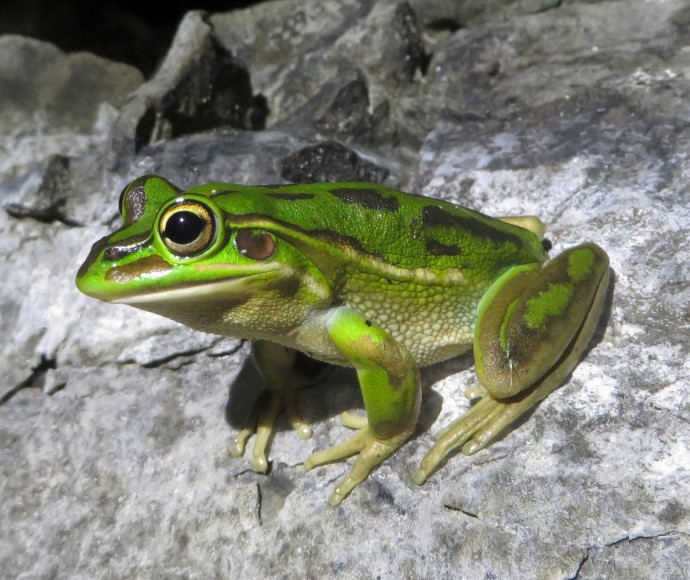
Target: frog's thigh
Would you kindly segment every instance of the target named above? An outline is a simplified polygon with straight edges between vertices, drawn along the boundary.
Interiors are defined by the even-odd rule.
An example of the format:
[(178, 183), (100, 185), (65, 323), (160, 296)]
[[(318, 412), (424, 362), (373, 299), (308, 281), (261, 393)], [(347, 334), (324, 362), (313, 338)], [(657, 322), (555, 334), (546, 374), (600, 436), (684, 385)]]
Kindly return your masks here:
[(556, 388), (573, 368), (592, 337), (602, 310), (608, 284), (608, 259), (604, 251), (594, 244), (584, 244), (564, 252), (542, 267), (532, 265), (516, 267), (500, 278), (487, 293), (479, 305), (475, 342), (475, 363), (478, 378), (489, 394), (483, 398), (463, 416), (448, 427), (424, 459), (415, 477), (418, 482), (423, 482), (436, 464), (453, 448), (463, 444), (463, 453), (471, 454), (485, 447), (503, 430)]
[[(474, 352), (477, 378), (492, 396), (499, 399), (514, 396), (529, 388), (543, 377), (552, 372), (559, 359), (568, 351), (573, 349), (573, 341), (584, 333), (586, 341), (577, 354), (581, 353), (592, 334), (602, 308), (608, 280), (608, 257), (596, 244), (583, 244), (562, 253), (542, 267), (532, 265), (513, 268), (500, 278), (488, 291), (479, 304), (475, 333)], [(587, 329), (582, 327), (588, 320), (592, 323)], [(564, 376), (571, 370), (563, 370)]]
[(351, 422), (347, 417), (345, 422), (361, 428), (349, 439), (334, 447), (312, 454), (305, 462), (306, 469), (353, 455), (359, 455), (349, 475), (339, 482), (329, 499), (330, 503), (337, 504), (357, 485), (367, 477), (372, 468), (380, 463), (402, 445), (414, 430), (419, 412), (421, 393), (419, 374), (412, 356), (385, 331), (353, 310), (343, 307), (331, 314), (329, 325), (329, 336), (338, 349), (356, 369), (368, 418), (366, 422), (358, 420)]

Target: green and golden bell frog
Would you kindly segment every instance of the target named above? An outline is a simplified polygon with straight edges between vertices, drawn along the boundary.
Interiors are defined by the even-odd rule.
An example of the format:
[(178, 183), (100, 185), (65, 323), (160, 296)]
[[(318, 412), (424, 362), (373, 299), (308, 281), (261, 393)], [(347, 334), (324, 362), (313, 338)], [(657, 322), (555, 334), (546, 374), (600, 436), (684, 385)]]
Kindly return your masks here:
[(308, 438), (312, 431), (295, 404), (298, 391), (318, 378), (313, 365), (304, 365), (305, 354), (321, 361), (355, 367), (367, 416), (344, 413), (340, 421), (355, 432), (350, 438), (331, 448), (310, 454), (303, 465), (307, 469), (355, 455), (354, 465), (328, 497), (335, 506), (413, 434), (421, 407), (420, 368), (473, 349), (478, 385), (467, 394), (480, 400), (446, 428), (423, 459), (413, 478), (420, 485), (450, 451), (458, 447), (467, 455), (481, 450), (564, 381), (586, 349), (598, 323), (607, 292), (609, 269), (606, 252), (589, 242), (547, 259), (541, 221), (534, 217), (495, 218), (442, 201), (368, 183), (332, 183), (256, 186), (214, 183), (182, 190), (159, 176), (144, 176), (127, 185), (120, 198), (121, 228), (94, 244), (75, 281), (83, 293), (108, 302), (128, 304), (169, 318), (202, 331), (252, 340), (254, 360), (266, 389), (234, 443), (232, 455), (243, 456), (247, 440), (254, 434), (253, 468), (264, 473), (268, 468), (267, 445), (276, 419), (282, 410), (301, 437)]

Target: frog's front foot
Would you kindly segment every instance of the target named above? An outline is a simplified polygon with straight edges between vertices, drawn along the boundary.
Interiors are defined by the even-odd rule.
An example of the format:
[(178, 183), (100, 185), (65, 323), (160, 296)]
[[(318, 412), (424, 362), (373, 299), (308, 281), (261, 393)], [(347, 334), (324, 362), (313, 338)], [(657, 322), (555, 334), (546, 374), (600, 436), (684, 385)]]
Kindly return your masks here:
[(252, 452), (252, 464), (255, 470), (261, 473), (267, 473), (269, 464), (266, 452), (273, 430), (275, 421), (282, 410), (299, 436), (303, 439), (311, 438), (312, 432), (311, 426), (300, 416), (297, 407), (297, 392), (293, 390), (285, 390), (281, 391), (267, 390), (258, 399), (249, 418), (234, 440), (231, 450), (231, 455), (235, 457), (243, 457), (248, 439), (255, 434), (256, 436)]
[[(307, 471), (324, 464), (344, 459), (353, 455), (358, 456), (349, 474), (338, 482), (329, 496), (328, 500), (331, 505), (336, 506), (358, 485), (365, 480), (373, 468), (382, 462), (399, 448), (409, 437), (409, 433), (392, 437), (384, 440), (377, 438), (367, 426), (357, 430), (355, 434), (344, 442), (330, 448), (311, 454), (303, 464)], [(349, 420), (356, 416), (348, 414), (340, 419), (348, 426)], [(355, 419), (354, 424), (361, 424), (360, 419)]]

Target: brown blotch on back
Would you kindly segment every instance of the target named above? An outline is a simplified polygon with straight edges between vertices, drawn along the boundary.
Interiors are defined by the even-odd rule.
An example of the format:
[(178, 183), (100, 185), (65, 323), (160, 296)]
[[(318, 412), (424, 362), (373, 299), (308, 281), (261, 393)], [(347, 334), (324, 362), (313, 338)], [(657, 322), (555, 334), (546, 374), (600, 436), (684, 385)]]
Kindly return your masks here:
[(447, 245), (440, 242), (432, 239), (428, 239), (426, 243), (426, 249), (429, 254), (436, 256), (456, 256), (460, 255), (461, 251), (458, 245)]
[(428, 227), (440, 227), (463, 230), (475, 236), (487, 239), (498, 244), (511, 243), (520, 248), (523, 244), (521, 237), (491, 226), (476, 218), (469, 216), (456, 215), (447, 211), (443, 208), (437, 205), (428, 205), (423, 208), (422, 213), (422, 222)]
[(399, 208), (399, 202), (397, 198), (393, 197), (385, 197), (378, 191), (374, 189), (339, 188), (330, 190), (330, 193), (344, 203), (359, 205), (369, 210), (393, 212), (397, 212)]
[(352, 236), (346, 235), (333, 230), (321, 229), (320, 230), (315, 229), (311, 230), (301, 230), (313, 237), (324, 241), (332, 245), (339, 246), (346, 246), (351, 248), (360, 253), (381, 257), (376, 254), (366, 251), (358, 239)]

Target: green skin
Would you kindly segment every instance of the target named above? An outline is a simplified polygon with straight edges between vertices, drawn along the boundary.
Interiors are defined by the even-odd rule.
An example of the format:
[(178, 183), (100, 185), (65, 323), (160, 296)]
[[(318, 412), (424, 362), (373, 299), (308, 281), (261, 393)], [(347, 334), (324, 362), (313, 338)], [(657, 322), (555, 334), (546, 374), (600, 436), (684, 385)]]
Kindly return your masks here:
[(124, 189), (119, 203), (124, 226), (96, 243), (77, 275), (76, 284), (83, 293), (108, 302), (129, 304), (174, 319), (198, 330), (252, 339), (254, 359), (267, 390), (234, 443), (232, 455), (243, 455), (248, 438), (256, 434), (252, 460), (257, 471), (267, 471), (267, 445), (276, 418), (283, 410), (300, 436), (308, 438), (312, 430), (300, 415), (295, 402), (298, 390), (320, 378), (298, 353), (331, 363), (355, 367), (363, 395), (366, 417), (345, 413), (340, 420), (357, 432), (340, 445), (309, 455), (305, 469), (357, 455), (351, 471), (334, 489), (328, 501), (336, 506), (380, 463), (412, 436), (418, 418), (421, 398), (419, 368), (474, 348), (477, 377), (481, 386), (465, 394), (480, 401), (447, 428), (422, 460), (414, 478), (420, 485), (450, 451), (460, 446), (465, 455), (480, 450), (564, 381), (585, 350), (600, 317), (608, 283), (608, 258), (602, 248), (587, 242), (548, 260), (541, 241), (543, 226), (536, 217), (494, 218), (449, 203), (367, 183), (254, 186), (213, 183), (182, 191), (159, 176), (144, 176), (134, 181)]

